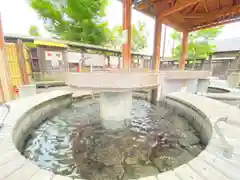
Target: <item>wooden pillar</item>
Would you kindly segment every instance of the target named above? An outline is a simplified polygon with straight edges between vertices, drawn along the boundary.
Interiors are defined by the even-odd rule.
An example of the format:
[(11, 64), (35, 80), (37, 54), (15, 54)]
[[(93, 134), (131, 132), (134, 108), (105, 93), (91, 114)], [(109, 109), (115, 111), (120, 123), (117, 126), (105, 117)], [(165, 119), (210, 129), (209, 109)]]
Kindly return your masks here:
[(25, 60), (26, 62), (24, 55), (24, 48), (22, 40), (18, 39), (17, 42), (17, 47), (18, 57), (18, 61), (20, 69), (22, 80), (22, 81), (24, 85), (29, 84), (29, 81), (27, 71), (26, 64)]
[(186, 31), (184, 31), (182, 35), (182, 44), (181, 53), (179, 66), (180, 70), (184, 70), (185, 66), (185, 62), (187, 58), (188, 52), (187, 53), (188, 49), (187, 51), (188, 45), (188, 32)]
[(4, 95), (3, 99), (4, 101), (8, 101), (12, 100), (12, 95), (11, 80), (9, 70), (8, 63), (5, 54), (4, 40), (2, 24), (1, 17), (1, 13), (0, 15), (0, 80), (1, 86), (0, 84), (1, 90), (0, 88), (1, 94), (2, 94)]
[(160, 63), (160, 56), (161, 42), (162, 26), (162, 22), (156, 18), (155, 21), (155, 28), (154, 43), (153, 60), (153, 70), (158, 72), (159, 71)]
[[(161, 42), (162, 27), (162, 23), (157, 17), (155, 20), (155, 28), (154, 43), (153, 60), (153, 71), (158, 72), (159, 72), (160, 64), (160, 58)], [(158, 93), (159, 91), (159, 87), (155, 87), (157, 88), (152, 89), (151, 94), (151, 102), (152, 104), (156, 104), (157, 100)]]
[(163, 47), (162, 47), (163, 49), (162, 54), (163, 52), (162, 57), (163, 59), (165, 57), (166, 43), (167, 27), (165, 24), (164, 28), (164, 32), (163, 43)]
[(123, 34), (124, 38), (123, 47), (123, 65), (124, 69), (125, 69), (129, 70), (131, 66), (131, 12), (132, 0), (123, 0)]

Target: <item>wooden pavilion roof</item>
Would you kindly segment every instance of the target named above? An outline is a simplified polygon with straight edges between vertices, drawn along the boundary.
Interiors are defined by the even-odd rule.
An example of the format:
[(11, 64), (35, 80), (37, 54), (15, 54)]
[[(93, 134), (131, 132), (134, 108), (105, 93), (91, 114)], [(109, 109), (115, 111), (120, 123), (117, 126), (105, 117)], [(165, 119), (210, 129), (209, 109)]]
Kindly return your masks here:
[(148, 15), (155, 17), (159, 20), (168, 25), (180, 31), (192, 31), (211, 27), (233, 22), (240, 21), (240, 0), (133, 0), (133, 4), (135, 9)]

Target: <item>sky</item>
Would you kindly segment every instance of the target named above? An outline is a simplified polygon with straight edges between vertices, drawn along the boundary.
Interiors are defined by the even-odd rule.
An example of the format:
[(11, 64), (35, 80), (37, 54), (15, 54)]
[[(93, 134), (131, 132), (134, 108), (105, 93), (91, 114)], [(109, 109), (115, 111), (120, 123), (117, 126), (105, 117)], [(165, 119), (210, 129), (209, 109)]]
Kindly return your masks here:
[[(0, 0), (0, 12), (2, 16), (3, 28), (3, 33), (7, 34), (28, 35), (28, 30), (31, 25), (35, 25), (38, 26), (41, 35), (46, 38), (50, 36), (47, 32), (43, 27), (43, 23), (38, 17), (34, 10), (28, 5), (27, 0)], [(122, 6), (120, 1), (114, 0), (110, 0), (110, 3), (106, 10), (106, 16), (105, 20), (109, 23), (109, 29), (116, 25), (122, 25)], [(145, 51), (145, 53), (152, 54), (153, 45), (154, 25), (154, 21), (152, 18), (145, 15), (134, 10), (133, 9), (132, 18), (132, 23), (135, 24), (140, 20), (145, 22), (147, 24), (146, 29), (149, 35), (148, 38), (148, 47)], [(240, 22), (237, 23), (229, 24), (223, 28), (223, 32), (216, 38), (223, 39), (236, 37), (240, 37), (240, 32), (239, 34), (240, 26)], [(167, 28), (166, 53), (168, 56), (170, 52), (171, 54), (172, 42), (169, 36), (172, 32), (171, 28)]]

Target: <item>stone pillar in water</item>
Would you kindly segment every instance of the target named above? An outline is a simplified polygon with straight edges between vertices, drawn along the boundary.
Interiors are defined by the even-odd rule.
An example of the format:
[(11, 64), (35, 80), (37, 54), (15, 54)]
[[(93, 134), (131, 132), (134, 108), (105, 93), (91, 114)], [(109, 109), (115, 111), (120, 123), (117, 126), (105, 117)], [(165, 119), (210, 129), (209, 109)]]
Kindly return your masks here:
[(123, 128), (125, 125), (126, 120), (131, 118), (132, 106), (132, 91), (127, 91), (121, 92), (123, 91), (119, 92), (100, 92), (100, 115), (102, 119), (102, 124), (108, 129), (114, 129)]

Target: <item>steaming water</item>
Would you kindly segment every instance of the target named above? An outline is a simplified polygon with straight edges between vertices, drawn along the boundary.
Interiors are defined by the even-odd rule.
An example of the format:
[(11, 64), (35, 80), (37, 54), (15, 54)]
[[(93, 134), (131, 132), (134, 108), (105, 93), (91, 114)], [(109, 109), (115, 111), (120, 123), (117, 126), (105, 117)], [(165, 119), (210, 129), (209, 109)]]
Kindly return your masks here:
[(176, 115), (168, 109), (160, 105), (154, 106), (143, 100), (137, 99), (133, 99), (132, 119), (126, 122), (126, 128), (119, 130), (107, 130), (102, 127), (100, 123), (98, 101), (88, 100), (75, 103), (70, 107), (63, 110), (56, 116), (46, 120), (36, 129), (32, 132), (27, 140), (23, 152), (24, 156), (33, 161), (40, 167), (58, 174), (75, 178), (85, 178), (91, 180), (114, 180), (144, 177), (154, 175), (174, 168), (188, 161), (198, 154), (204, 148), (199, 141), (198, 135), (188, 123), (185, 119)]

